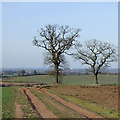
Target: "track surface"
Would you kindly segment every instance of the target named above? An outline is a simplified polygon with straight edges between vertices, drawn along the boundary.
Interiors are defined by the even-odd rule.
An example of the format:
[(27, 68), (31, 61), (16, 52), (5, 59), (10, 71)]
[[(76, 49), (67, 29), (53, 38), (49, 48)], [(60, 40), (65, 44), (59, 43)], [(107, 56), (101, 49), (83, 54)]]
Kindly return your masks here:
[(57, 118), (52, 112), (48, 110), (44, 104), (35, 96), (31, 93), (30, 92), (28, 89), (25, 88), (23, 89), (26, 94), (29, 98), (34, 106), (37, 110), (41, 116), (40, 119), (41, 117), (44, 118)]
[(15, 118), (23, 118), (24, 113), (23, 112), (21, 108), (21, 105), (17, 104), (16, 100), (15, 103)]
[(43, 93), (51, 97), (61, 103), (68, 107), (74, 111), (75, 111), (80, 114), (86, 118), (104, 118), (101, 116), (96, 114), (96, 113), (88, 111), (88, 110), (82, 108), (77, 106), (77, 105), (67, 101), (61, 98), (56, 95), (49, 92), (45, 90), (41, 90)]
[[(29, 104), (30, 103), (33, 110), (37, 112), (36, 113), (39, 117), (40, 118), (57, 118), (52, 112), (48, 110), (44, 104), (45, 103), (43, 103), (34, 95), (29, 91), (30, 90), (26, 88), (22, 88), (24, 93), (28, 99)], [(82, 108), (77, 106), (77, 105), (65, 100), (61, 98), (56, 95), (49, 92), (45, 89), (43, 89), (37, 90), (36, 88), (37, 91), (42, 92), (47, 95), (54, 99), (55, 100), (59, 102), (65, 106), (69, 108), (73, 111), (81, 115), (82, 116), (84, 117), (82, 118), (90, 118), (88, 119), (97, 118), (104, 118), (101, 116), (96, 114), (96, 113), (88, 111), (88, 110)], [(53, 101), (52, 104), (54, 105)], [(62, 110), (62, 108), (59, 109)], [(55, 107), (57, 107), (56, 105)]]

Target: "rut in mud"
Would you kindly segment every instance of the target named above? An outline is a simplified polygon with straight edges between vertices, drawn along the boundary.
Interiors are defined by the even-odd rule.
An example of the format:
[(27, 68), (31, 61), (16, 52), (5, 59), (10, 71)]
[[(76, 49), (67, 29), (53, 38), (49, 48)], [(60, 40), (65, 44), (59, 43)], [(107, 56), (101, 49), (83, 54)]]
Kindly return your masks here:
[(38, 112), (36, 108), (32, 102), (29, 96), (27, 95), (25, 90), (23, 88), (23, 92), (27, 98), (29, 103), (34, 111), (37, 115), (38, 117), (42, 118), (42, 115)]
[(102, 116), (95, 114), (97, 113), (91, 112), (89, 111), (80, 107), (79, 107), (76, 105), (72, 103), (61, 98), (54, 94), (50, 93), (49, 92), (45, 90), (41, 90), (43, 93), (51, 97), (62, 104), (66, 105), (65, 106), (78, 113), (84, 117), (87, 118), (103, 118)]
[(41, 119), (42, 118), (57, 118), (52, 112), (48, 110), (44, 104), (35, 96), (29, 91), (30, 90), (25, 88), (23, 89), (25, 93), (28, 98), (29, 102), (30, 100), (30, 105), (32, 102), (32, 106), (35, 110), (36, 108), (36, 110), (39, 114)]
[[(67, 114), (72, 115), (73, 114), (79, 115), (79, 117), (77, 115), (76, 118), (88, 118), (77, 112), (60, 102), (60, 101), (58, 101), (52, 97), (51, 96), (49, 96), (51, 98), (51, 100), (53, 100), (59, 103), (60, 105), (58, 105), (55, 103), (53, 101), (47, 100), (51, 105), (58, 109), (59, 111), (61, 111)], [(46, 95), (45, 93), (42, 92), (42, 91), (39, 91), (37, 89), (34, 88), (33, 90), (37, 92), (40, 92)], [(68, 110), (70, 110), (69, 112), (66, 113), (66, 108), (68, 108)], [(63, 107), (63, 106), (65, 106)], [(66, 107), (64, 108), (64, 107)], [(86, 120), (88, 120), (86, 119)], [(48, 95), (47, 96), (48, 96)], [(90, 119), (89, 119), (90, 120)]]

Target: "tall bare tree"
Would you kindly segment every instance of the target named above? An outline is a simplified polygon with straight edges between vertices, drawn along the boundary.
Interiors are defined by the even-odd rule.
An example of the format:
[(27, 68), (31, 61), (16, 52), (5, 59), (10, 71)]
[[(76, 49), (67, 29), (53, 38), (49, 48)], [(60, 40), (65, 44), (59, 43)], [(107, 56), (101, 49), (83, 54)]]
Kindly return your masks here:
[(55, 83), (59, 83), (58, 79), (59, 73), (60, 68), (65, 66), (67, 62), (66, 61), (64, 54), (72, 47), (77, 37), (79, 37), (79, 35), (80, 29), (75, 29), (71, 28), (68, 26), (51, 25), (49, 25), (45, 26), (46, 27), (40, 29), (39, 34), (40, 39), (36, 39), (38, 38), (36, 37), (35, 36), (33, 41), (35, 46), (39, 47), (44, 48), (47, 52), (45, 56), (44, 63), (48, 65), (50, 65), (54, 67), (55, 75)]
[(90, 66), (92, 70), (93, 74), (95, 77), (95, 83), (98, 84), (98, 77), (97, 77), (99, 73), (100, 70), (105, 67), (110, 67), (110, 63), (117, 60), (117, 55), (115, 46), (112, 45), (108, 43), (96, 40), (95, 38), (94, 40), (90, 40), (85, 42), (83, 45), (79, 43), (78, 43), (75, 45), (76, 53), (72, 54), (73, 55), (75, 59), (80, 60), (81, 60), (82, 64), (85, 64)]

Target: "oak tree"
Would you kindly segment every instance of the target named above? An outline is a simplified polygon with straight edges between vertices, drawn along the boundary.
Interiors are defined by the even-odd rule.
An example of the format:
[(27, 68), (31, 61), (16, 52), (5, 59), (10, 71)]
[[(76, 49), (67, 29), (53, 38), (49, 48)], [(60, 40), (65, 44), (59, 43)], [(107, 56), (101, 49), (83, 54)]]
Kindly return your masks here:
[(89, 65), (91, 67), (93, 74), (95, 77), (95, 84), (98, 84), (98, 77), (97, 77), (101, 69), (105, 67), (110, 67), (110, 63), (116, 61), (117, 59), (116, 47), (113, 45), (109, 43), (96, 40), (96, 39), (93, 40), (85, 41), (85, 43), (83, 44), (78, 43), (75, 45), (76, 53), (72, 54), (73, 55), (75, 59), (80, 60), (82, 63), (83, 64)]
[(51, 25), (49, 25), (45, 26), (46, 27), (40, 29), (39, 34), (39, 39), (36, 37), (35, 36), (33, 41), (35, 46), (42, 48), (44, 48), (47, 52), (45, 56), (44, 63), (48, 65), (52, 65), (50, 66), (54, 67), (55, 77), (55, 79), (54, 84), (59, 83), (58, 76), (59, 78), (59, 72), (61, 68), (66, 67), (64, 66), (68, 63), (67, 62), (65, 58), (65, 54), (73, 45), (76, 40), (77, 36), (78, 38), (79, 36), (80, 29), (75, 29), (71, 28), (68, 26)]

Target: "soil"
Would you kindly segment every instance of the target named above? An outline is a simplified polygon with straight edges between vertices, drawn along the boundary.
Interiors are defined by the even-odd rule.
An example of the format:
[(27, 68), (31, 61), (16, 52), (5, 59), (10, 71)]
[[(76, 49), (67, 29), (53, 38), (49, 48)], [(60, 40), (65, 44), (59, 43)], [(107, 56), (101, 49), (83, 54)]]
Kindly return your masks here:
[(42, 117), (43, 118), (57, 118), (52, 112), (48, 110), (44, 104), (35, 96), (31, 93), (30, 93), (29, 89), (24, 88), (24, 89), (26, 92), (27, 96), (30, 96), (28, 97), (32, 100), (31, 101), (39, 113)]
[(31, 85), (36, 84), (34, 83), (21, 83), (9, 82), (0, 82), (0, 86), (4, 85), (5, 86), (23, 86), (28, 84)]
[(118, 109), (118, 86), (102, 86), (98, 85), (88, 86), (83, 85), (85, 86), (76, 85), (78, 86), (70, 85), (72, 86), (59, 86), (53, 87), (55, 86), (48, 88), (51, 90), (53, 90), (59, 93), (66, 94), (64, 95), (69, 95), (73, 96), (82, 100), (84, 100), (94, 103), (99, 104), (99, 105), (114, 109), (115, 110), (117, 111)]
[(28, 101), (31, 106), (31, 107), (36, 114), (35, 115), (40, 118), (42, 118), (41, 114), (39, 113), (34, 105), (31, 100), (29, 96), (27, 95), (26, 90), (23, 89), (23, 94), (27, 97)]
[(15, 118), (23, 118), (24, 113), (23, 112), (21, 109), (21, 105), (17, 104), (15, 104), (15, 108), (16, 106), (15, 111)]
[[(56, 108), (60, 110), (61, 111), (63, 111), (66, 110), (59, 105), (57, 105), (53, 102), (49, 100), (47, 100), (48, 102)], [(31, 88), (34, 90), (38, 92), (42, 92), (43, 91), (39, 91), (35, 88)]]
[[(102, 118), (102, 117), (94, 113), (79, 107), (76, 105), (61, 98), (47, 91), (52, 90), (62, 94), (73, 96), (82, 100), (84, 100), (101, 105), (102, 106), (107, 107), (114, 110), (118, 111), (118, 86), (113, 86), (107, 85), (103, 86), (99, 85), (65, 85), (63, 86), (52, 86), (47, 88), (43, 88), (41, 89), (42, 91), (43, 92), (67, 107), (68, 107), (74, 111), (82, 115), (87, 118)], [(35, 96), (31, 93), (30, 93), (29, 89), (24, 88), (25, 91), (28, 96), (36, 109), (40, 115), (44, 118), (57, 118), (52, 112), (48, 110), (42, 102)], [(23, 118), (23, 114), (24, 114), (22, 110), (20, 105), (16, 103), (16, 100), (15, 102), (15, 106), (16, 106), (15, 110), (15, 114), (16, 118)], [(12, 83), (2, 82), (2, 84), (9, 85), (9, 84), (16, 85), (24, 85), (27, 83)], [(54, 105), (54, 103), (52, 102), (50, 103)], [(61, 110), (63, 109), (59, 108), (57, 108)], [(56, 105), (55, 107), (57, 107)]]
[(23, 112), (21, 108), (21, 105), (16, 102), (16, 99), (15, 102), (15, 118), (23, 118), (24, 113)]
[(80, 107), (79, 107), (76, 105), (61, 98), (49, 92), (44, 89), (41, 90), (41, 91), (51, 97), (58, 101), (64, 105), (68, 107), (74, 111), (78, 113), (86, 118), (103, 118), (103, 117), (98, 115), (95, 113), (89, 111)]

